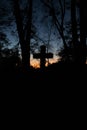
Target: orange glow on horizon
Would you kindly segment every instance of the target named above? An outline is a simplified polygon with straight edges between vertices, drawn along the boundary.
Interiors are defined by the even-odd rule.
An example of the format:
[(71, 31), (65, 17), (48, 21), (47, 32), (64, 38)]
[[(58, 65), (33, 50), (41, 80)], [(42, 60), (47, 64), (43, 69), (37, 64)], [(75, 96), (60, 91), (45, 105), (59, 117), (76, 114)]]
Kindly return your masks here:
[[(39, 60), (33, 59), (32, 58), (30, 63), (32, 67), (33, 66), (35, 68), (40, 68), (40, 60), (38, 59)], [(57, 57), (56, 57), (52, 59), (49, 59), (49, 63), (52, 64), (57, 62), (59, 58)], [(46, 60), (46, 66), (48, 66), (48, 60)]]
[(33, 66), (35, 68), (40, 68), (39, 61), (40, 63), (40, 60), (32, 59), (30, 63), (32, 67)]

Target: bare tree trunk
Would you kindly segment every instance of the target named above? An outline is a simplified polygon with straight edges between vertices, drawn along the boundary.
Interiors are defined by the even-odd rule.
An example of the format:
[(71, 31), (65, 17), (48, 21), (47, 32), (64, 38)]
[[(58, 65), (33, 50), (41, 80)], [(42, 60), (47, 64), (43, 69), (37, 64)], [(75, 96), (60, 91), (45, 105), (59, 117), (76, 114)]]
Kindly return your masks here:
[(22, 17), (21, 17), (19, 5), (18, 0), (14, 0), (14, 13), (16, 20), (17, 29), (19, 37), (19, 42), (21, 47), (22, 59), (22, 63), (24, 67), (26, 65), (25, 56), (26, 58), (25, 53), (26, 50), (25, 47), (24, 32), (23, 29)]
[(78, 48), (79, 50), (78, 42), (77, 31), (77, 27), (76, 14), (76, 0), (71, 0), (71, 16), (72, 30), (72, 39), (74, 51), (73, 58), (74, 56), (74, 62), (77, 63), (78, 63), (79, 55), (79, 53)]
[(28, 1), (29, 5), (29, 10), (27, 16), (28, 14), (28, 19), (26, 25), (26, 30), (23, 29), (23, 25), (21, 13), (19, 5), (19, 1), (18, 0), (14, 0), (14, 13), (16, 20), (17, 29), (19, 37), (19, 42), (21, 47), (22, 59), (22, 64), (24, 69), (27, 70), (29, 69), (30, 65), (30, 43), (31, 31), (31, 27), (32, 21), (31, 23), (32, 19), (32, 0), (30, 0)]
[(86, 34), (87, 30), (86, 29), (87, 26), (86, 23), (87, 25), (86, 20), (86, 14), (87, 16), (86, 11), (87, 11), (86, 7), (87, 9), (86, 4), (87, 6), (86, 2), (85, 2), (81, 0), (80, 1), (80, 55), (81, 63), (84, 64), (86, 63)]
[(30, 45), (31, 35), (32, 21), (32, 4), (33, 0), (29, 0), (29, 6), (28, 17), (27, 28), (26, 39), (26, 43), (27, 49), (26, 47), (27, 51), (26, 49), (27, 53), (27, 58), (28, 56), (27, 60), (29, 61), (27, 61), (29, 65), (30, 68)]

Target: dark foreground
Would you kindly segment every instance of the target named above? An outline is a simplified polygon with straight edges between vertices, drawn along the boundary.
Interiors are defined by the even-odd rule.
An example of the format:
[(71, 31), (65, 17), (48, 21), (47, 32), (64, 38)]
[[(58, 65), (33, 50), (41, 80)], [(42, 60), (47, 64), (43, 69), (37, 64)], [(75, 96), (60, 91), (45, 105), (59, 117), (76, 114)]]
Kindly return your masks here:
[(1, 71), (0, 75), (1, 83), (0, 88), (3, 90), (16, 92), (21, 91), (27, 93), (27, 94), (32, 91), (33, 93), (36, 92), (40, 94), (41, 92), (45, 92), (49, 93), (49, 92), (55, 95), (55, 94), (59, 95), (61, 94), (66, 95), (66, 92), (68, 95), (75, 94), (79, 94), (83, 96), (84, 96), (84, 92), (86, 95), (87, 81), (87, 65), (82, 66), (66, 65), (58, 65), (60, 66), (53, 64), (55, 65), (48, 67), (50, 68), (45, 68), (44, 70), (36, 69), (31, 69), (27, 71), (23, 71), (19, 69), (15, 69), (14, 71), (10, 69), (11, 70), (7, 70)]
[(58, 65), (54, 64), (54, 65), (48, 67), (43, 70), (37, 69), (28, 69), (27, 71), (23, 71), (23, 70), (19, 68), (15, 69), (14, 70), (10, 68), (9, 69), (5, 68), (7, 69), (1, 69), (0, 72), (0, 77), (2, 85), (3, 86), (5, 85), (6, 87), (6, 83), (10, 87), (14, 86), (18, 88), (23, 87), (28, 88), (28, 89), (33, 87), (30, 86), (33, 86), (35, 88), (41, 87), (42, 88), (47, 88), (51, 87), (56, 88), (54, 87), (59, 88), (60, 88), (64, 86), (64, 88), (70, 87), (69, 88), (76, 87), (74, 88), (80, 87), (81, 84), (84, 87), (86, 87), (87, 68), (87, 65), (82, 66), (80, 65), (81, 66), (71, 65)]
[[(1, 108), (5, 111), (3, 112), (8, 116), (6, 117), (11, 116), (10, 118), (16, 118), (17, 123), (20, 119), (22, 123), (25, 119), (27, 123), (27, 121), (24, 116), (28, 116), (28, 119), (29, 117), (31, 123), (35, 123), (31, 126), (33, 127), (35, 124), (36, 128), (40, 128), (39, 123), (43, 128), (46, 128), (46, 124), (47, 124), (47, 128), (51, 128), (55, 129), (55, 127), (59, 128), (59, 126), (70, 129), (72, 128), (80, 130), (86, 130), (87, 126), (87, 66), (70, 66), (72, 65), (67, 66), (67, 65), (63, 66), (59, 66), (59, 67), (54, 65), (54, 67), (49, 67), (48, 69), (42, 70), (30, 70), (27, 72), (23, 72), (18, 70), (12, 71), (5, 71), (1, 72), (1, 83), (0, 87), (2, 106)], [(39, 124), (37, 123), (36, 123), (38, 120)]]

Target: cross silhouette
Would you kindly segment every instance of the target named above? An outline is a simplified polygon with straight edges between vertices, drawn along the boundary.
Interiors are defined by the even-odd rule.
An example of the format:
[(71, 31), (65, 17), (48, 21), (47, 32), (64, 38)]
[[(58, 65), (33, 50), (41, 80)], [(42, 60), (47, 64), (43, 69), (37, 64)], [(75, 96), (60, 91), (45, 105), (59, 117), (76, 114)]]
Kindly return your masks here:
[(35, 53), (33, 54), (33, 58), (40, 59), (40, 68), (43, 69), (45, 68), (46, 58), (53, 58), (53, 54), (51, 53), (46, 53), (46, 46), (44, 45), (43, 44), (40, 48), (40, 53)]

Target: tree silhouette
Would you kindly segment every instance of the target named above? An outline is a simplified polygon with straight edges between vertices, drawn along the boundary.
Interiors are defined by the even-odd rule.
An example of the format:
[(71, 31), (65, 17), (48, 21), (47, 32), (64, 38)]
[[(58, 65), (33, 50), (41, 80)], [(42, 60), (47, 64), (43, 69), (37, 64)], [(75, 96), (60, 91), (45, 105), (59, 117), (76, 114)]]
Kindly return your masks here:
[(87, 3), (83, 1), (80, 0), (79, 6), (80, 4), (79, 9), (80, 7), (80, 57), (81, 59), (80, 60), (82, 64), (86, 63), (86, 42), (87, 32), (86, 28), (87, 30), (87, 19), (86, 21), (87, 13), (86, 15), (87, 9)]
[[(14, 0), (14, 13), (16, 20), (17, 27), (19, 38), (19, 42), (21, 46), (22, 56), (22, 62), (24, 69), (29, 69), (30, 65), (30, 43), (31, 33), (32, 19), (32, 0), (28, 0), (27, 6), (28, 4), (27, 15), (26, 14), (27, 19), (25, 23), (24, 22), (23, 24), (23, 18), (21, 14), (21, 9), (20, 8), (19, 1), (18, 0)], [(24, 24), (25, 24), (25, 26), (24, 28)]]
[(16, 71), (18, 66), (19, 66), (20, 58), (18, 52), (18, 47), (14, 46), (16, 47), (10, 48), (12, 49), (4, 48), (5, 49), (0, 49), (0, 70), (2, 73), (0, 74), (4, 73), (2, 74), (8, 74), (8, 77), (11, 72), (12, 74)]
[[(86, 19), (86, 3), (84, 4), (85, 3), (81, 1), (79, 4), (79, 13), (78, 15), (77, 13), (76, 8), (77, 10), (77, 1), (75, 0), (71, 0), (71, 32), (72, 36), (70, 41), (67, 43), (68, 49), (67, 47), (67, 52), (66, 54), (65, 48), (62, 48), (59, 53), (59, 56), (61, 56), (61, 60), (65, 61), (68, 60), (69, 60), (74, 63), (77, 64), (81, 65), (86, 63), (86, 38), (87, 34), (86, 29), (87, 27), (85, 17)], [(78, 22), (77, 18), (77, 14), (79, 17), (80, 20)], [(70, 59), (67, 59), (67, 55), (68, 53), (68, 58)], [(79, 24), (79, 28), (78, 30), (78, 26)], [(80, 37), (79, 39), (79, 35), (80, 33)]]
[[(49, 14), (48, 13), (49, 20), (51, 20), (51, 22), (49, 22), (49, 27), (51, 28), (47, 30), (46, 34), (49, 33), (48, 39), (47, 41), (47, 37), (42, 39), (38, 37), (38, 30), (36, 30), (37, 32), (37, 36), (35, 33), (32, 28), (34, 28), (34, 25), (38, 23), (35, 23), (33, 26), (34, 21), (32, 19), (35, 17), (33, 16), (32, 15), (32, 7), (33, 1), (31, 0), (26, 0), (23, 4), (19, 2), (21, 1), (19, 0), (14, 0), (12, 1), (14, 12), (15, 20), (15, 22), (13, 18), (9, 20), (8, 21), (6, 25), (6, 19), (4, 19), (4, 23), (2, 18), (0, 22), (4, 24), (0, 25), (0, 27), (5, 24), (5, 26), (10, 27), (11, 24), (10, 23), (13, 19), (14, 23), (16, 23), (17, 31), (13, 32), (18, 35), (17, 39), (18, 38), (21, 49), (22, 59), (22, 64), (24, 69), (27, 70), (29, 69), (30, 65), (30, 51), (32, 46), (34, 48), (32, 51), (33, 53), (35, 48), (36, 49), (36, 46), (40, 46), (43, 41), (43, 44), (48, 44), (48, 47), (51, 40), (51, 32), (53, 35), (53, 32), (51, 31), (55, 31), (57, 37), (58, 36), (62, 40), (63, 46), (58, 55), (62, 57), (61, 60), (62, 61), (72, 62), (81, 64), (85, 64), (86, 60), (86, 42), (87, 32), (86, 27), (87, 29), (86, 21), (85, 19), (87, 14), (86, 13), (86, 3), (84, 3), (81, 1), (78, 6), (79, 8), (79, 15), (80, 21), (78, 22), (77, 19), (77, 5), (76, 0), (72, 0), (67, 2), (67, 0), (58, 0), (55, 4), (55, 0), (41, 0), (44, 4), (48, 10)], [(12, 51), (8, 49), (8, 51), (6, 50), (2, 51), (2, 40), (3, 38), (5, 43), (6, 41), (6, 48), (7, 46), (7, 40), (5, 37), (4, 33), (0, 32), (0, 41), (1, 45), (0, 50), (1, 50), (0, 55), (4, 54), (8, 56), (9, 52), (11, 52)], [(70, 14), (71, 12), (71, 21), (68, 21), (68, 23), (64, 22), (67, 20), (65, 16), (69, 17), (68, 16), (66, 11), (68, 10)], [(2, 11), (0, 13), (3, 17), (7, 15), (6, 11), (2, 8), (3, 9), (0, 9), (4, 11), (2, 14)], [(78, 33), (78, 23), (79, 23), (79, 31), (79, 35)], [(33, 41), (36, 43), (31, 45), (31, 42)], [(55, 26), (54, 30), (53, 30), (54, 24)], [(38, 40), (39, 42), (40, 44), (38, 44)], [(13, 53), (14, 52), (10, 53), (13, 54)], [(46, 20), (45, 18), (44, 21)], [(40, 24), (42, 27), (41, 23)], [(58, 30), (58, 35), (57, 33)], [(34, 40), (31, 39), (33, 39), (34, 37)]]
[(74, 62), (78, 62), (78, 58), (80, 57), (77, 56), (79, 52), (78, 49), (79, 49), (78, 44), (78, 40), (77, 31), (77, 27), (76, 14), (76, 0), (71, 0), (71, 19), (72, 33), (72, 41), (74, 54), (73, 57), (74, 55)]
[[(41, 3), (45, 3), (44, 4), (49, 10), (49, 14), (52, 18), (53, 19), (53, 23), (54, 23), (61, 37), (65, 48), (67, 48), (67, 45), (65, 37), (64, 29), (64, 25), (65, 11), (66, 7), (65, 4), (65, 0), (61, 1), (63, 0), (58, 0), (57, 4), (58, 4), (57, 10), (58, 10), (57, 12), (55, 7), (54, 3), (55, 5), (54, 1), (50, 0), (52, 1), (46, 1), (40, 0), (43, 2)], [(57, 17), (60, 16), (60, 19)]]
[(80, 19), (79, 24), (80, 28), (79, 26), (80, 30), (79, 29), (80, 37), (80, 41), (78, 41), (77, 31), (78, 33), (77, 26), (76, 16), (77, 18), (76, 13), (76, 5), (77, 7), (76, 2), (78, 1), (74, 0), (71, 0), (71, 12), (72, 26), (72, 39), (74, 47), (74, 54), (75, 62), (79, 64), (85, 64), (86, 62), (86, 19), (85, 21), (86, 15), (86, 3), (85, 3), (80, 0), (79, 3), (79, 15)]

